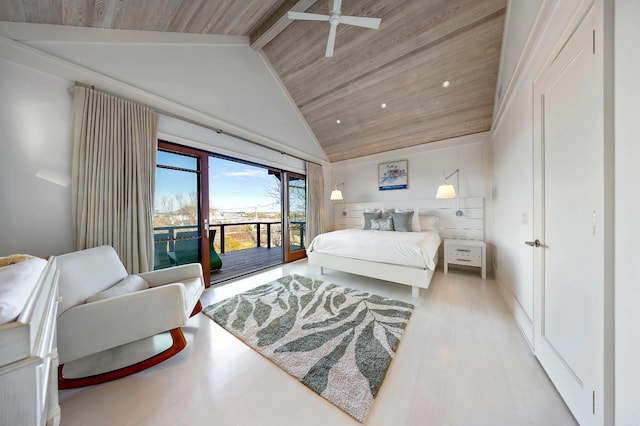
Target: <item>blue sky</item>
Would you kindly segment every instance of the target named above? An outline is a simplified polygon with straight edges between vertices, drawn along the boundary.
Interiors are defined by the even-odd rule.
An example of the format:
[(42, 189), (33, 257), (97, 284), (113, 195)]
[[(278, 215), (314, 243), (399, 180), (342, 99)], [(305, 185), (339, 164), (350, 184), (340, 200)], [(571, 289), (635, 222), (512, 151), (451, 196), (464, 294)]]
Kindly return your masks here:
[(266, 195), (266, 189), (279, 181), (272, 175), (268, 175), (268, 170), (226, 160), (209, 157), (209, 190), (211, 207), (222, 209), (251, 209), (258, 206), (258, 211), (280, 211), (280, 205), (273, 206), (275, 199)]
[[(279, 205), (273, 206), (274, 199), (266, 195), (266, 188), (277, 182), (276, 178), (268, 173), (267, 169), (213, 157), (209, 157), (209, 186), (210, 206), (222, 210), (234, 210), (253, 211), (257, 207), (259, 211), (280, 211)], [(182, 171), (163, 169), (157, 169), (156, 178), (156, 208), (161, 208), (159, 202), (164, 195), (174, 199), (176, 194), (184, 194), (186, 199), (189, 193), (197, 191), (196, 174)], [(158, 151), (158, 163), (188, 169), (194, 169), (196, 165), (195, 159), (180, 155)]]

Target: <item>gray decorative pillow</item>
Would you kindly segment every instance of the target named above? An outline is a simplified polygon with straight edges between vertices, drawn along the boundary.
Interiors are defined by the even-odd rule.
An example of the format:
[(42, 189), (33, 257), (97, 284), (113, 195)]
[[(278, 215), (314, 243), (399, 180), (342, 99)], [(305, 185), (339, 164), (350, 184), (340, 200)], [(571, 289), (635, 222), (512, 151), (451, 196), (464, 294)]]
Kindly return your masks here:
[(414, 213), (413, 210), (409, 212), (401, 212), (395, 213), (395, 212), (391, 214), (395, 231), (406, 232), (412, 232), (412, 221)]
[(393, 209), (383, 209), (381, 213), (381, 218), (386, 219), (386, 218), (390, 218), (392, 214), (395, 210)]
[(389, 218), (383, 219), (372, 219), (371, 222), (371, 229), (373, 230), (386, 231), (393, 231), (394, 229), (394, 225), (393, 220), (390, 216)]
[(363, 229), (366, 230), (371, 230), (372, 226), (371, 221), (377, 219), (381, 218), (381, 213), (380, 211), (377, 211), (373, 212), (365, 212), (363, 213), (364, 217), (364, 225)]

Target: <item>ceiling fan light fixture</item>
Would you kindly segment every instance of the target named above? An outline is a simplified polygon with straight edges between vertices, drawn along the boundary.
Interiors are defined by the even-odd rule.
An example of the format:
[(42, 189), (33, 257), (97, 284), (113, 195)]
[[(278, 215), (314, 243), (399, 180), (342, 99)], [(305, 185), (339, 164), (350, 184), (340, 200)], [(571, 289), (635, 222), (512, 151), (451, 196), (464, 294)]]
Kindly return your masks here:
[(341, 13), (341, 6), (342, 0), (333, 0), (333, 6), (330, 10), (329, 15), (323, 15), (319, 14), (293, 11), (289, 11), (287, 15), (289, 19), (297, 20), (326, 21), (330, 22), (330, 30), (327, 43), (327, 47), (325, 53), (325, 57), (332, 57), (335, 43), (337, 26), (340, 24), (351, 25), (365, 28), (378, 29), (381, 22), (381, 18), (376, 18), (349, 16), (343, 16)]

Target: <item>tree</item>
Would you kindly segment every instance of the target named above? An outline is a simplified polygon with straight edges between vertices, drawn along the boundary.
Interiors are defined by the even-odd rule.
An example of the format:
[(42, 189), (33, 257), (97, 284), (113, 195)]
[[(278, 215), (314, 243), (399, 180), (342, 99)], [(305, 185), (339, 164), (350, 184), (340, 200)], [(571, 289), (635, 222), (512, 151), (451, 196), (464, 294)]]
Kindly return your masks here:
[[(289, 201), (290, 219), (297, 221), (304, 221), (306, 218), (306, 181), (300, 179), (290, 182), (289, 191)], [(269, 205), (272, 207), (279, 206), (281, 202), (281, 189), (280, 180), (275, 179), (270, 185), (266, 185), (263, 192), (266, 196), (272, 199), (274, 201)]]

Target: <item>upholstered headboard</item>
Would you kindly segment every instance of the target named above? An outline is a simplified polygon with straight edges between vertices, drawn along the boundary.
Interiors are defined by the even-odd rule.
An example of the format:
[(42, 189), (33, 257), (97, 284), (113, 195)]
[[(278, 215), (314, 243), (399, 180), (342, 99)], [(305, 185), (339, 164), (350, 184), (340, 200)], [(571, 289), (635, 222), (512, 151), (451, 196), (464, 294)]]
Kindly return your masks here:
[[(409, 201), (369, 202), (350, 203), (334, 202), (334, 221), (335, 229), (361, 229), (363, 225), (363, 212), (367, 209), (390, 209), (394, 208), (405, 209), (419, 209), (419, 215), (421, 219), (421, 227), (427, 222), (426, 216), (435, 216), (439, 217), (438, 228), (441, 238), (456, 238), (463, 239), (484, 240), (484, 198), (480, 197), (460, 198), (460, 209), (464, 215), (456, 217), (456, 199), (429, 199)], [(345, 214), (343, 216), (343, 205)]]

